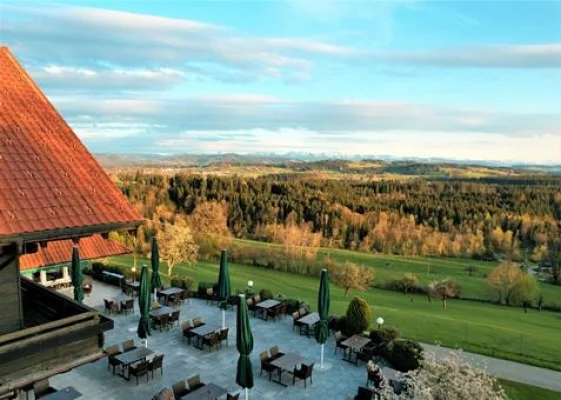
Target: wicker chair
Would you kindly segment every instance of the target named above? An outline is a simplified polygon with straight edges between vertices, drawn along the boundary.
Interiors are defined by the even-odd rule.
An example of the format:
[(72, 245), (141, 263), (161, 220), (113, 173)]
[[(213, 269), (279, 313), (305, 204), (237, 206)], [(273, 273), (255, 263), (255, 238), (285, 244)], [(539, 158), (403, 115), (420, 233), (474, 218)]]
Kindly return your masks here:
[(144, 361), (142, 361), (132, 365), (129, 367), (129, 371), (130, 375), (135, 377), (136, 379), (136, 383), (138, 386), (138, 378), (145, 375), (146, 377), (147, 383), (149, 379), (148, 372), (148, 362)]
[(260, 362), (261, 366), (260, 375), (261, 376), (263, 371), (267, 371), (269, 380), (271, 380), (272, 372), (276, 370), (276, 369), (277, 368), (269, 363), (273, 360), (269, 357), (268, 351), (263, 351), (265, 352), (260, 353), (259, 358), (260, 356)]
[(115, 369), (116, 367), (121, 365), (121, 362), (116, 359), (115, 358), (116, 355), (122, 354), (122, 353), (119, 349), (119, 345), (114, 345), (109, 347), (105, 350), (105, 354), (107, 355), (108, 359), (108, 371), (112, 366), (113, 368), (113, 374), (115, 374)]
[(204, 325), (204, 322), (202, 321), (202, 317), (196, 317), (192, 320), (194, 328), (195, 327), (196, 327)]
[(152, 374), (152, 378), (154, 378), (154, 371), (158, 369), (160, 369), (161, 373), (162, 376), (163, 374), (163, 362), (164, 354), (157, 354), (159, 355), (155, 355), (153, 359), (148, 363), (148, 370), (153, 373)]
[(269, 349), (270, 356), (272, 360), (276, 359), (284, 355), (284, 353), (280, 352), (278, 346), (274, 346)]
[(179, 324), (180, 310), (176, 310), (171, 313), (171, 317), (169, 321), (170, 326), (173, 326), (176, 321), (179, 327)]
[(205, 345), (209, 347), (209, 353), (213, 347), (221, 345), (220, 344), (220, 332), (214, 332), (204, 337), (202, 343), (203, 349)]
[(162, 330), (162, 328), (169, 329), (170, 322), (170, 318), (168, 314), (163, 314), (158, 318), (154, 319), (154, 325), (159, 327), (160, 333)]
[(44, 379), (39, 381), (38, 381), (33, 384), (33, 388), (35, 399), (39, 399), (40, 398), (56, 392), (57, 392), (57, 390), (50, 386), (49, 380), (48, 379)]
[(300, 311), (296, 311), (292, 313), (293, 322), (293, 326), (292, 329), (294, 330), (295, 327), (301, 328), (300, 327), (302, 324), (298, 321), (301, 317), (301, 316), (299, 312)]
[(348, 348), (348, 346), (342, 344), (347, 338), (339, 331), (338, 330), (335, 334), (335, 344), (336, 344), (334, 353), (336, 353), (338, 349), (343, 351), (343, 352), (345, 355)]
[(108, 314), (115, 313), (119, 313), (119, 306), (113, 301), (109, 301), (111, 300), (104, 299), (105, 308), (105, 312)]
[(134, 340), (130, 339), (122, 343), (123, 352), (127, 352), (136, 349), (136, 347), (134, 343)]
[(182, 380), (177, 382), (172, 385), (172, 389), (174, 394), (175, 399), (179, 399), (189, 393), (189, 390), (187, 389), (185, 381)]
[(196, 375), (187, 379), (187, 382), (189, 389), (190, 392), (198, 389), (202, 387), (206, 386), (206, 384), (200, 381), (200, 375)]
[(133, 315), (134, 313), (134, 301), (132, 298), (131, 300), (127, 300), (127, 301), (123, 303), (122, 301), (121, 306), (121, 311), (124, 311), (126, 316), (127, 315), (128, 315), (129, 310)]
[(314, 365), (313, 363), (309, 365), (303, 364), (302, 365), (300, 369), (294, 368), (293, 373), (293, 386), (295, 385), (296, 379), (303, 380), (305, 388), (306, 388), (306, 383), (308, 378), (310, 379), (310, 383), (313, 384), (313, 369)]
[(192, 332), (193, 326), (190, 321), (184, 321), (182, 324), (182, 335), (187, 338), (189, 345), (191, 339), (194, 335)]
[(226, 341), (226, 345), (228, 348), (228, 338), (229, 328), (224, 328), (220, 330), (220, 347), (222, 346), (222, 342)]

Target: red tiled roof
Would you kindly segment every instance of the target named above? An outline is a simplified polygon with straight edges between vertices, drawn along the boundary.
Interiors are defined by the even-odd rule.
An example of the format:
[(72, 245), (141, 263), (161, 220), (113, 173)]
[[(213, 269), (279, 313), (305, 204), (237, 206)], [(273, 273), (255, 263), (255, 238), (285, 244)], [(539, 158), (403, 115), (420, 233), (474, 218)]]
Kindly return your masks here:
[(87, 233), (103, 232), (108, 225), (115, 229), (138, 225), (141, 219), (140, 215), (127, 201), (72, 130), (6, 47), (0, 48), (0, 239), (13, 236), (26, 236), (39, 240), (44, 236), (53, 239), (67, 237), (61, 233), (63, 229), (88, 227)]
[[(19, 259), (20, 263), (20, 270), (24, 270), (52, 265), (71, 263), (73, 240), (66, 240), (50, 241), (45, 248), (39, 246), (37, 253), (21, 255)], [(118, 255), (130, 253), (130, 250), (118, 242), (108, 239), (104, 239), (98, 234), (83, 238), (79, 241), (79, 248), (80, 258), (84, 260), (88, 260)]]

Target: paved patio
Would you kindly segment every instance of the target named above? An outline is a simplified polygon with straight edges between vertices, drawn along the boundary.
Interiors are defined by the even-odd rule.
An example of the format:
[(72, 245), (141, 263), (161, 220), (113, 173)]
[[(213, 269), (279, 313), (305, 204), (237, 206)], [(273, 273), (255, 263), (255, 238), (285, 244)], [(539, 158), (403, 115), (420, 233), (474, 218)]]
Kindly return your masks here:
[[(364, 363), (355, 366), (341, 360), (341, 353), (334, 354), (333, 337), (329, 338), (325, 348), (325, 370), (319, 370), (320, 347), (313, 338), (307, 338), (292, 330), (292, 318), (288, 316), (283, 320), (275, 322), (251, 318), (252, 329), (254, 337), (254, 349), (251, 357), (254, 368), (254, 387), (250, 392), (251, 399), (342, 399), (355, 394), (358, 386), (366, 384), (366, 372)], [(230, 310), (226, 314), (226, 324), (230, 327), (229, 346), (209, 352), (200, 350), (182, 341), (181, 328), (176, 326), (165, 332), (153, 331), (147, 347), (165, 354), (163, 377), (157, 372), (154, 379), (147, 382), (145, 378), (140, 378), (138, 387), (135, 380), (127, 381), (107, 370), (107, 358), (52, 378), (51, 385), (56, 388), (73, 386), (84, 395), (79, 399), (136, 399), (141, 400), (150, 399), (164, 387), (171, 387), (174, 382), (199, 373), (203, 382), (217, 384), (226, 388), (230, 394), (243, 391), (235, 383), (236, 368), (238, 357), (235, 341), (235, 312)], [(302, 381), (297, 381), (296, 386), (285, 388), (267, 380), (266, 373), (259, 377), (260, 366), (259, 353), (277, 344), (281, 351), (297, 353), (315, 364), (312, 384), (305, 389)], [(140, 345), (136, 332), (139, 317), (138, 304), (135, 300), (135, 315), (111, 315), (115, 323), (115, 328), (106, 334), (105, 346), (121, 343), (127, 339), (133, 339)], [(221, 324), (222, 316), (220, 309), (206, 304), (203, 300), (191, 299), (188, 304), (181, 306), (180, 322), (200, 315), (206, 323)], [(85, 303), (103, 312), (103, 299), (112, 297), (120, 292), (118, 288), (95, 281), (92, 295), (85, 298)], [(288, 383), (289, 374), (283, 374), (283, 381)]]

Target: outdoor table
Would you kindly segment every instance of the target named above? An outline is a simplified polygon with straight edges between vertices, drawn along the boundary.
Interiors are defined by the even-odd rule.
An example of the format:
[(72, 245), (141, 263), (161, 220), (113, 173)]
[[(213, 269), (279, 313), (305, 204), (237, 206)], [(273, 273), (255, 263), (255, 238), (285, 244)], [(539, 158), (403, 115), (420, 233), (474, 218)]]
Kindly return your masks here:
[(189, 393), (186, 395), (181, 397), (182, 400), (214, 400), (219, 397), (227, 393), (227, 390), (224, 388), (212, 383), (210, 383), (194, 391)]
[(134, 298), (130, 296), (120, 293), (112, 298), (115, 303), (119, 305), (119, 311), (121, 311), (121, 304), (127, 302), (125, 301), (134, 300)]
[(172, 307), (164, 306), (159, 307), (159, 308), (152, 310), (149, 312), (149, 316), (154, 319), (157, 319), (164, 315), (170, 315), (173, 311)]
[(306, 335), (309, 336), (310, 330), (320, 321), (320, 317), (318, 312), (313, 312), (297, 320), (299, 324), (300, 334), (302, 334), (302, 327), (306, 326)]
[[(116, 355), (113, 357), (123, 365), (123, 371), (118, 374), (127, 380), (130, 380), (129, 366), (139, 361), (146, 359), (147, 356), (154, 354), (154, 351), (148, 348), (142, 347), (135, 348), (136, 349)], [(124, 370), (126, 370), (126, 376)]]
[(287, 385), (282, 382), (282, 372), (285, 371), (293, 372), (295, 367), (301, 364), (310, 364), (307, 360), (296, 354), (292, 353), (287, 353), (270, 362), (270, 364), (278, 369), (279, 373), (278, 380), (274, 380), (272, 381), (286, 387)]
[[(354, 362), (351, 359), (352, 353), (358, 352), (371, 341), (370, 338), (355, 334), (349, 338), (345, 340), (345, 341), (341, 343), (349, 348), (349, 353), (348, 358), (343, 357), (343, 360), (350, 362)], [(355, 365), (358, 361), (358, 355), (355, 361)]]
[(65, 387), (67, 388), (60, 389), (55, 392), (45, 396), (41, 397), (41, 399), (56, 400), (72, 400), (78, 398), (82, 396), (83, 395), (79, 392), (73, 387)]
[[(267, 314), (267, 310), (275, 307), (281, 304), (281, 302), (276, 300), (270, 299), (269, 300), (265, 300), (260, 302), (255, 305), (256, 307), (261, 309), (261, 317), (262, 319), (266, 319)], [(263, 315), (265, 315), (265, 318), (263, 318)]]
[(182, 293), (183, 289), (175, 287), (171, 287), (164, 290), (158, 292), (158, 297), (164, 297), (165, 299), (165, 303), (167, 306), (169, 299), (169, 297), (173, 295)]
[(221, 325), (209, 324), (205, 324), (192, 329), (191, 328), (191, 333), (197, 336), (197, 344), (194, 344), (194, 346), (200, 349), (202, 349), (202, 341), (203, 337), (209, 334), (221, 329), (222, 327)]
[(134, 282), (129, 282), (125, 284), (135, 290), (139, 290), (140, 286), (140, 282), (138, 281), (132, 281)]

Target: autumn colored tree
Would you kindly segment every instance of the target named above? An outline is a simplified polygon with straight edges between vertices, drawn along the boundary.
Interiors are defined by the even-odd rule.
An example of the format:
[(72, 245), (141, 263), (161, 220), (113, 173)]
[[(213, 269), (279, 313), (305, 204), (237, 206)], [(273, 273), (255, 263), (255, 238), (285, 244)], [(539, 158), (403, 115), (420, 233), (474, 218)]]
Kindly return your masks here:
[(195, 243), (190, 228), (187, 226), (172, 225), (174, 226), (166, 226), (164, 230), (160, 231), (158, 235), (160, 258), (166, 261), (167, 264), (168, 276), (172, 275), (174, 266), (179, 263), (185, 262), (190, 264), (196, 262), (198, 253), (198, 247)]
[(517, 302), (525, 304), (534, 300), (539, 295), (539, 286), (534, 277), (530, 276), (520, 268), (517, 264), (509, 262), (503, 262), (498, 266), (491, 270), (484, 281), (488, 291), (492, 294), (497, 295), (499, 303), (504, 302), (507, 306)]
[(547, 246), (547, 253), (545, 259), (551, 268), (552, 272), (552, 282), (557, 285), (561, 284), (561, 239), (558, 238), (548, 241)]
[(375, 272), (372, 268), (366, 267), (360, 267), (356, 264), (351, 262), (346, 262), (342, 265), (337, 267), (334, 271), (330, 271), (331, 280), (338, 286), (342, 288), (346, 298), (351, 289), (362, 290), (366, 290), (372, 285), (375, 276)]
[(192, 214), (187, 217), (187, 223), (192, 229), (194, 239), (199, 247), (199, 254), (207, 258), (214, 257), (218, 257), (222, 249), (228, 248), (231, 242), (231, 235), (228, 229), (227, 222), (227, 205), (225, 202), (205, 201), (196, 206)]
[(437, 297), (442, 301), (443, 308), (447, 309), (447, 300), (458, 296), (460, 292), (460, 288), (454, 279), (448, 277), (439, 281), (435, 281), (429, 284), (428, 288), (430, 294)]

